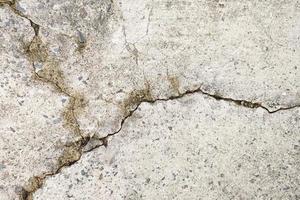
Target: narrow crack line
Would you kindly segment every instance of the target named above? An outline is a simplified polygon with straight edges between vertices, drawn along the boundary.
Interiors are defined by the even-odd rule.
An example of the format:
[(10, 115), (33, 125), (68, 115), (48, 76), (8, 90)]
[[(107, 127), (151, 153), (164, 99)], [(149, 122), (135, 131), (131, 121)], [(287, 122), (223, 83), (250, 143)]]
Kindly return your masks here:
[[(80, 100), (67, 91), (57, 83), (40, 75), (36, 72), (36, 68), (34, 65), (34, 60), (31, 60), (32, 70), (33, 74), (36, 79), (40, 81), (48, 84), (54, 87), (56, 91), (70, 98), (70, 104), (68, 109), (70, 112), (71, 117), (73, 121), (73, 125), (75, 126), (74, 131), (76, 133), (80, 136), (80, 139), (70, 144), (66, 144), (65, 147), (74, 149), (73, 153), (77, 155), (77, 157), (73, 158), (62, 159), (57, 168), (51, 172), (46, 172), (41, 175), (32, 177), (29, 181), (30, 189), (26, 189), (23, 187), (20, 197), (21, 200), (33, 200), (33, 195), (38, 189), (42, 187), (44, 183), (46, 178), (53, 176), (59, 173), (65, 167), (70, 166), (80, 160), (83, 153), (82, 149), (86, 146), (90, 139), (90, 136), (84, 136), (82, 132), (77, 118), (75, 112), (76, 102)], [(34, 35), (29, 45), (30, 46), (33, 42), (39, 35), (40, 25), (37, 24), (16, 9), (16, 4), (15, 6), (16, 0), (11, 2), (3, 2), (6, 4), (12, 9), (15, 14), (28, 20), (30, 24), (34, 31)]]
[[(242, 106), (248, 108), (256, 109), (257, 108), (261, 108), (265, 110), (270, 114), (272, 114), (281, 111), (293, 109), (299, 107), (300, 107), (300, 104), (298, 104), (288, 107), (281, 107), (275, 110), (271, 110), (265, 106), (258, 102), (252, 102), (248, 100), (235, 99), (228, 97), (224, 97), (219, 95), (213, 94), (206, 92), (199, 87), (199, 88), (194, 91), (204, 94), (202, 95), (205, 95), (214, 98), (215, 100), (219, 100), (223, 101), (232, 102), (240, 106)], [(192, 90), (191, 93), (194, 93)]]
[(39, 28), (40, 26), (27, 16), (17, 9), (17, 0), (10, 0), (12, 1), (6, 0), (2, 1), (0, 0), (0, 5), (8, 5), (13, 12), (17, 15), (23, 18), (24, 18), (29, 21), (34, 30), (36, 36), (38, 36)]
[(82, 149), (85, 145), (86, 146), (90, 139), (89, 137), (85, 137), (84, 139), (80, 139), (77, 143), (79, 145), (78, 150), (79, 155), (77, 159), (72, 160), (68, 162), (63, 163), (62, 165), (58, 166), (58, 168), (52, 172), (47, 172), (42, 175), (38, 176), (34, 176), (31, 181), (34, 186), (33, 190), (29, 191), (24, 188), (23, 189), (20, 195), (20, 199), (23, 200), (33, 200), (33, 194), (44, 185), (45, 181), (48, 177), (51, 177), (56, 175), (60, 173), (63, 168), (70, 166), (74, 164), (81, 159), (81, 158), (83, 154)]
[[(252, 102), (245, 100), (239, 100), (227, 97), (224, 97), (206, 92), (199, 87), (193, 90), (188, 90), (183, 93), (176, 95), (171, 96), (167, 98), (147, 99), (143, 99), (137, 103), (135, 107), (131, 110), (129, 112), (121, 121), (120, 126), (115, 132), (111, 133), (106, 136), (101, 138), (96, 138), (95, 136), (93, 137), (103, 143), (98, 145), (86, 151), (81, 150), (87, 145), (91, 138), (90, 137), (86, 137), (78, 142), (80, 143), (79, 147), (80, 155), (76, 160), (72, 160), (72, 162), (68, 162), (63, 164), (64, 165), (59, 166), (57, 170), (51, 173), (47, 173), (43, 175), (41, 179), (42, 183), (36, 190), (31, 192), (28, 196), (32, 196), (35, 191), (41, 188), (46, 178), (57, 175), (59, 173), (66, 167), (69, 167), (76, 163), (81, 159), (82, 155), (93, 151), (97, 149), (102, 146), (107, 147), (108, 145), (108, 141), (109, 137), (113, 136), (119, 133), (123, 128), (125, 123), (135, 112), (140, 107), (142, 103), (148, 103), (153, 104), (160, 101), (170, 101), (182, 98), (186, 96), (194, 94), (199, 93), (212, 98), (218, 101), (232, 102), (240, 106), (245, 107), (251, 109), (261, 108), (267, 111), (267, 113), (272, 114), (283, 110), (287, 110), (295, 108), (300, 106), (300, 105), (297, 105), (289, 107), (283, 107), (273, 111), (271, 111), (266, 107), (256, 102)], [(24, 200), (31, 200), (31, 198), (27, 198)]]
[(116, 131), (102, 138), (99, 138), (99, 140), (104, 141), (106, 141), (105, 146), (109, 145), (107, 144), (108, 138), (119, 133), (122, 130), (123, 126), (127, 119), (131, 117), (135, 111), (139, 108), (142, 103), (148, 103), (153, 104), (160, 101), (169, 101), (179, 99), (184, 97), (195, 93), (199, 93), (212, 98), (218, 101), (222, 101), (231, 102), (235, 103), (236, 105), (248, 108), (253, 109), (261, 108), (267, 111), (267, 113), (272, 114), (280, 111), (289, 110), (295, 108), (300, 107), (300, 104), (289, 107), (281, 107), (275, 110), (269, 110), (268, 108), (257, 102), (253, 102), (246, 100), (234, 99), (229, 97), (225, 97), (218, 95), (209, 93), (204, 91), (201, 87), (201, 86), (193, 90), (188, 90), (183, 93), (179, 93), (178, 95), (174, 95), (166, 98), (148, 99), (144, 99), (139, 102), (135, 107), (135, 108), (130, 111), (129, 110), (129, 114), (125, 116), (122, 120), (120, 124), (120, 128)]
[[(59, 92), (70, 98), (72, 102), (69, 109), (71, 112), (71, 117), (73, 118), (75, 126), (75, 132), (80, 134), (80, 139), (65, 147), (73, 147), (75, 152), (78, 154), (76, 158), (73, 158), (62, 162), (56, 169), (51, 172), (47, 172), (39, 176), (34, 176), (31, 184), (35, 185), (28, 191), (24, 187), (20, 198), (23, 200), (32, 200), (33, 195), (36, 191), (42, 187), (47, 177), (48, 178), (54, 176), (61, 172), (65, 167), (69, 167), (78, 162), (81, 158), (83, 154), (94, 151), (96, 149), (102, 146), (107, 147), (108, 145), (108, 138), (117, 134), (123, 129), (124, 124), (134, 113), (138, 109), (142, 103), (148, 103), (152, 104), (159, 101), (169, 101), (182, 98), (182, 97), (196, 93), (200, 93), (206, 96), (208, 96), (214, 99), (223, 101), (232, 102), (240, 106), (251, 108), (261, 108), (265, 110), (270, 114), (280, 111), (292, 109), (300, 106), (300, 105), (296, 105), (289, 107), (282, 107), (276, 110), (272, 111), (267, 108), (260, 103), (243, 100), (235, 99), (227, 97), (223, 97), (215, 94), (211, 94), (201, 89), (201, 86), (196, 89), (192, 90), (188, 90), (182, 93), (165, 98), (152, 99), (145, 97), (140, 100), (133, 109), (129, 111), (127, 115), (123, 117), (121, 121), (120, 126), (115, 132), (111, 133), (104, 137), (100, 138), (95, 138), (102, 142), (102, 143), (84, 152), (83, 149), (90, 141), (91, 137), (83, 135), (77, 118), (75, 114), (75, 103), (78, 99), (74, 96), (68, 92), (57, 83), (51, 80), (41, 76), (37, 73), (33, 61), (32, 63), (33, 71), (34, 75), (37, 79), (41, 81), (49, 84), (53, 86)], [(11, 1), (0, 1), (0, 5), (7, 4), (12, 10), (15, 14), (19, 16), (28, 20), (30, 24), (33, 29), (35, 34), (31, 42), (32, 43), (35, 38), (39, 36), (40, 25), (34, 22), (16, 8), (16, 0)]]
[(45, 82), (51, 85), (56, 88), (57, 91), (69, 97), (71, 103), (69, 108), (68, 109), (70, 112), (71, 117), (74, 121), (75, 130), (73, 131), (78, 134), (79, 134), (80, 138), (78, 141), (72, 142), (70, 145), (66, 144), (65, 147), (68, 148), (73, 147), (75, 152), (75, 154), (79, 154), (77, 158), (71, 158), (71, 160), (65, 160), (61, 163), (59, 165), (56, 170), (55, 170), (51, 172), (47, 172), (43, 174), (38, 176), (34, 176), (31, 185), (35, 184), (33, 188), (27, 191), (24, 187), (20, 196), (21, 200), (31, 200), (33, 199), (33, 195), (36, 191), (42, 187), (44, 183), (46, 178), (53, 176), (54, 176), (59, 173), (64, 168), (72, 165), (81, 159), (81, 157), (83, 154), (83, 149), (88, 143), (90, 139), (90, 137), (88, 136), (84, 136), (80, 128), (80, 126), (77, 118), (75, 112), (75, 103), (78, 99), (66, 91), (56, 83), (52, 81), (41, 76), (37, 73), (34, 71), (36, 70), (33, 63), (32, 62), (33, 72), (35, 77), (39, 80), (43, 82)]

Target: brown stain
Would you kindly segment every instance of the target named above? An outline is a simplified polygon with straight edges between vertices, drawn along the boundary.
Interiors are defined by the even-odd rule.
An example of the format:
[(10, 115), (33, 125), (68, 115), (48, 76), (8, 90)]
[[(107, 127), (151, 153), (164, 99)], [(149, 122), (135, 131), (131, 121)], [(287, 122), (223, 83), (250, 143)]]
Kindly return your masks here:
[(60, 172), (64, 167), (72, 165), (80, 159), (82, 155), (82, 149), (87, 143), (89, 139), (90, 138), (85, 138), (74, 142), (65, 147), (62, 154), (61, 155), (58, 159), (58, 167), (55, 171), (48, 173), (43, 174), (39, 176), (35, 176), (29, 179), (28, 183), (23, 187), (21, 192), (20, 192), (19, 196), (21, 200), (33, 200), (33, 195), (35, 191), (42, 187), (46, 178), (54, 175)]
[(129, 93), (128, 97), (124, 100), (123, 105), (123, 110), (125, 114), (125, 115), (129, 115), (128, 114), (133, 107), (139, 104), (144, 101), (151, 101), (154, 99), (151, 92), (151, 88), (149, 84), (147, 83), (145, 89), (135, 90)]
[(40, 71), (36, 72), (36, 75), (41, 79), (47, 82), (56, 87), (56, 89), (60, 92), (67, 94), (68, 88), (65, 83), (64, 78), (63, 72), (61, 71), (59, 67), (58, 62), (49, 60), (46, 60), (48, 61), (44, 63), (43, 67)]
[[(63, 118), (63, 126), (80, 137), (79, 141), (76, 141), (71, 144), (65, 146), (63, 153), (59, 156), (58, 161), (58, 165), (57, 170), (37, 176), (35, 176), (29, 180), (27, 185), (23, 187), (20, 195), (20, 199), (27, 200), (32, 200), (34, 192), (40, 188), (41, 188), (46, 177), (51, 176), (58, 173), (63, 167), (68, 166), (79, 160), (82, 154), (82, 147), (86, 145), (88, 138), (84, 137), (80, 129), (79, 124), (77, 120), (77, 116), (83, 111), (85, 106), (87, 102), (84, 97), (81, 93), (75, 91), (71, 88), (66, 85), (65, 78), (63, 72), (59, 66), (59, 62), (49, 56), (48, 49), (47, 45), (43, 43), (42, 39), (38, 35), (38, 31), (39, 27), (32, 26), (35, 31), (35, 35), (30, 43), (24, 46), (25, 52), (33, 66), (33, 78), (37, 80), (48, 84), (52, 86), (55, 90), (57, 92), (69, 97), (69, 102), (61, 114)], [(38, 63), (42, 64), (43, 68), (36, 72), (35, 64)]]
[(170, 83), (173, 90), (178, 94), (180, 94), (179, 86), (180, 88), (180, 86), (178, 77), (172, 76), (168, 76), (168, 80)]
[(70, 99), (68, 104), (65, 108), (62, 114), (63, 118), (63, 125), (66, 129), (67, 128), (78, 135), (82, 136), (82, 135), (79, 124), (78, 125), (77, 116), (82, 112), (83, 112), (85, 105), (86, 107), (87, 101), (86, 102), (83, 95), (77, 93), (72, 96), (70, 96)]
[(29, 45), (25, 46), (26, 53), (33, 64), (38, 63), (42, 63), (43, 67), (39, 71), (35, 72), (35, 67), (34, 70), (34, 78), (38, 80), (49, 84), (53, 86), (57, 92), (61, 93), (69, 97), (69, 102), (62, 113), (64, 125), (63, 126), (78, 135), (82, 136), (80, 128), (77, 120), (77, 116), (83, 111), (83, 109), (87, 103), (83, 95), (78, 92), (73, 91), (65, 82), (65, 78), (62, 70), (60, 69), (58, 61), (56, 61), (48, 56), (48, 50), (47, 45), (44, 44), (40, 37), (35, 35), (33, 39)]
[[(34, 70), (34, 78), (47, 83), (48, 83), (56, 88), (55, 89), (62, 93), (67, 93), (66, 90), (66, 86), (64, 82), (64, 77), (63, 73), (60, 69), (59, 67), (59, 63), (53, 59), (50, 58), (48, 54), (48, 49), (47, 45), (43, 43), (42, 39), (38, 36), (35, 35), (29, 45), (25, 45), (25, 52), (29, 59), (33, 64)], [(38, 63), (43, 65), (42, 69), (37, 72), (35, 72), (36, 68), (35, 69), (35, 64), (39, 64)]]
[(14, 5), (14, 1), (12, 0), (0, 0), (0, 6), (2, 6), (6, 4), (10, 6)]
[(29, 59), (33, 62), (38, 62), (45, 63), (48, 57), (48, 49), (46, 45), (43, 42), (39, 36), (34, 36), (31, 42), (27, 45), (25, 45), (25, 52), (28, 57), (29, 55)]
[(33, 192), (35, 191), (42, 186), (43, 182), (43, 178), (37, 177), (39, 176), (33, 176), (35, 177), (31, 177), (28, 182), (27, 185), (25, 185), (22, 189), (22, 190), (20, 194), (20, 199), (23, 200), (32, 200), (33, 198)]
[[(42, 40), (38, 35), (38, 32), (36, 32), (40, 28), (34, 28), (36, 27), (32, 25), (34, 29), (35, 30), (35, 35), (30, 43), (26, 45), (27, 44), (24, 45), (25, 53), (31, 62), (32, 62), (34, 70), (34, 78), (40, 80), (40, 81), (48, 83), (56, 88), (58, 92), (68, 94), (67, 89), (68, 88), (65, 83), (64, 79), (65, 79), (62, 71), (59, 66), (59, 62), (49, 56), (48, 51), (49, 53), (48, 47)], [(36, 72), (36, 68), (35, 66), (37, 64), (41, 64), (43, 68)]]
[(72, 144), (72, 145), (65, 148), (62, 154), (58, 159), (58, 165), (61, 166), (68, 166), (75, 162), (79, 160), (81, 156), (81, 145), (77, 143)]

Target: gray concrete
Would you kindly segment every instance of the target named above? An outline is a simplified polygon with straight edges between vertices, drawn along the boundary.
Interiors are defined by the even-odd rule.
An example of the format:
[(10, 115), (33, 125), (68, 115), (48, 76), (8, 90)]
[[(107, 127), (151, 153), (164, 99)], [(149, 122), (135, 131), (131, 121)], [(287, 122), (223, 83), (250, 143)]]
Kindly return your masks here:
[(23, 199), (247, 199), (298, 199), (300, 194), (299, 148), (300, 134), (300, 3), (295, 0), (264, 1), (178, 0), (115, 0), (91, 1), (0, 0), (0, 141), (0, 200)]
[(80, 161), (57, 175), (47, 180), (43, 188), (35, 193), (34, 199), (40, 200), (47, 199), (94, 199), (214, 199), (296, 199), (300, 197), (299, 153), (300, 137), (299, 108), (292, 111), (269, 114), (264, 110), (244, 108), (228, 102), (220, 101), (198, 94), (194, 94), (179, 100), (164, 102), (158, 102), (153, 105), (144, 102), (124, 125), (122, 131), (109, 139), (109, 145), (85, 154)]

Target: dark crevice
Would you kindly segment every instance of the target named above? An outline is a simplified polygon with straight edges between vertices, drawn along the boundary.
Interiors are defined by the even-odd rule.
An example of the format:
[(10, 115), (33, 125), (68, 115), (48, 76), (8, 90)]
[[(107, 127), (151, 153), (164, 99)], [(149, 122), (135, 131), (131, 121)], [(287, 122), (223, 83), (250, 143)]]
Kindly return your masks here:
[(34, 30), (35, 34), (36, 37), (37, 35), (38, 37), (39, 33), (40, 26), (32, 21), (33, 20), (28, 19), (30, 22), (31, 26)]
[(80, 156), (76, 159), (72, 160), (71, 162), (67, 162), (60, 165), (56, 171), (51, 173), (46, 174), (41, 177), (37, 177), (40, 181), (39, 187), (32, 191), (31, 192), (25, 191), (23, 195), (26, 197), (24, 200), (31, 200), (33, 194), (37, 189), (41, 188), (46, 178), (53, 176), (59, 173), (63, 168), (71, 166), (76, 163), (80, 160), (83, 154), (94, 151), (95, 150), (102, 146), (107, 147), (108, 145), (108, 141), (109, 137), (113, 136), (119, 133), (123, 128), (124, 124), (134, 113), (138, 109), (142, 103), (148, 103), (153, 104), (160, 101), (169, 101), (179, 99), (184, 97), (195, 93), (199, 93), (214, 99), (218, 101), (223, 101), (235, 103), (236, 105), (248, 108), (253, 109), (261, 108), (265, 110), (270, 114), (272, 114), (280, 111), (292, 109), (300, 106), (300, 105), (297, 105), (289, 107), (283, 107), (273, 111), (271, 111), (266, 107), (256, 102), (252, 102), (245, 100), (238, 100), (228, 97), (224, 97), (206, 92), (199, 87), (199, 88), (192, 90), (187, 90), (186, 92), (166, 98), (150, 99), (145, 98), (138, 102), (134, 108), (134, 109), (130, 110), (126, 116), (121, 120), (119, 129), (116, 131), (104, 137), (100, 138), (95, 138), (102, 142), (102, 143), (91, 148), (83, 152), (82, 149), (87, 145), (91, 138), (87, 137), (83, 138), (79, 141), (80, 144), (78, 148), (78, 152), (80, 152)]
[(265, 110), (270, 114), (272, 114), (280, 111), (289, 110), (295, 108), (300, 107), (300, 105), (296, 105), (288, 107), (281, 107), (275, 110), (271, 110), (261, 104), (262, 103), (247, 101), (249, 100), (243, 100), (235, 99), (214, 94), (209, 94), (211, 93), (206, 92), (200, 87), (197, 88), (193, 90), (188, 90), (183, 93), (177, 94), (179, 95), (174, 95), (167, 98), (149, 99), (143, 99), (139, 102), (138, 102), (136, 106), (133, 110), (129, 111), (129, 114), (124, 117), (121, 122), (120, 127), (116, 132), (109, 134), (105, 137), (98, 139), (103, 141), (105, 140), (106, 142), (104, 146), (108, 146), (108, 139), (109, 137), (117, 134), (122, 130), (123, 126), (127, 119), (131, 117), (133, 114), (139, 107), (142, 103), (148, 103), (152, 104), (161, 101), (169, 101), (179, 99), (184, 97), (195, 93), (199, 93), (212, 98), (218, 101), (223, 101), (235, 103), (236, 105), (248, 108), (253, 109), (261, 108)]
[[(72, 131), (79, 135), (80, 139), (70, 144), (65, 144), (65, 151), (60, 157), (58, 161), (58, 165), (57, 169), (51, 172), (48, 172), (41, 175), (32, 177), (26, 186), (22, 187), (22, 189), (19, 196), (21, 200), (33, 200), (33, 195), (38, 189), (42, 187), (46, 178), (53, 176), (59, 173), (65, 167), (70, 166), (76, 163), (80, 159), (83, 154), (82, 149), (89, 143), (90, 137), (83, 136), (82, 132), (81, 132), (79, 124), (75, 114), (75, 110), (77, 106), (76, 102), (77, 103), (81, 101), (80, 97), (75, 96), (68, 92), (65, 87), (54, 81), (37, 73), (34, 64), (34, 59), (31, 58), (33, 73), (34, 77), (38, 80), (53, 86), (56, 91), (70, 98), (70, 105), (66, 108), (69, 113), (69, 115), (73, 129)], [(20, 16), (29, 20), (30, 24), (34, 31), (34, 35), (26, 51), (27, 54), (30, 55), (30, 47), (37, 38), (38, 40), (39, 36), (40, 26), (34, 22), (26, 16), (17, 10), (15, 4), (15, 0), (11, 3), (5, 3), (12, 9), (14, 13)]]
[[(39, 75), (35, 70), (34, 64), (33, 67), (33, 72), (36, 78), (55, 87), (57, 91), (69, 97), (73, 102), (68, 109), (70, 110), (75, 125), (75, 132), (79, 133), (81, 138), (77, 141), (65, 146), (74, 151), (76, 156), (69, 158), (67, 154), (67, 159), (63, 158), (59, 163), (57, 169), (52, 172), (49, 172), (39, 176), (32, 177), (29, 184), (32, 186), (28, 187), (24, 187), (20, 195), (20, 199), (25, 200), (32, 200), (34, 192), (35, 192), (42, 187), (44, 183), (46, 178), (57, 175), (63, 168), (71, 166), (79, 161), (84, 153), (91, 152), (98, 148), (102, 146), (107, 147), (109, 142), (109, 137), (113, 136), (119, 133), (123, 128), (124, 124), (134, 113), (138, 109), (142, 103), (148, 103), (152, 104), (161, 101), (169, 101), (179, 99), (186, 96), (196, 93), (200, 93), (204, 95), (212, 98), (218, 101), (223, 101), (235, 103), (236, 105), (252, 109), (262, 108), (270, 114), (299, 107), (300, 105), (296, 105), (288, 107), (282, 107), (275, 110), (271, 110), (264, 106), (258, 102), (253, 102), (246, 100), (235, 99), (214, 94), (211, 94), (203, 90), (199, 87), (193, 90), (188, 90), (183, 93), (179, 93), (178, 95), (174, 95), (167, 98), (163, 98), (153, 99), (146, 95), (141, 98), (138, 102), (135, 102), (134, 108), (128, 111), (121, 121), (120, 126), (115, 132), (111, 133), (104, 137), (100, 138), (93, 138), (101, 141), (101, 143), (85, 151), (82, 150), (89, 142), (91, 138), (82, 134), (75, 113), (76, 106), (75, 102), (79, 99), (76, 97), (71, 95), (67, 90), (57, 83), (51, 80)], [(34, 22), (16, 8), (16, 1), (5, 1), (0, 3), (0, 5), (6, 4), (11, 8), (13, 12), (19, 16), (29, 20), (30, 24), (33, 29), (35, 34), (33, 39), (39, 37), (40, 25)]]
[(53, 176), (54, 176), (59, 173), (60, 173), (63, 168), (71, 166), (81, 159), (82, 154), (83, 155), (82, 149), (85, 145), (86, 146), (90, 139), (89, 137), (86, 137), (72, 144), (76, 151), (77, 151), (78, 155), (75, 159), (68, 160), (61, 163), (55, 171), (46, 173), (42, 175), (32, 177), (29, 181), (28, 186), (23, 187), (20, 195), (20, 199), (23, 200), (31, 200), (33, 199), (33, 195), (36, 191), (42, 187), (46, 179), (47, 178)]
[(0, 5), (8, 5), (15, 14), (19, 16), (28, 20), (33, 28), (35, 33), (35, 36), (38, 36), (40, 25), (39, 25), (32, 20), (27, 16), (17, 9), (17, 0), (10, 0), (12, 1), (6, 0), (8, 1), (0, 2)]

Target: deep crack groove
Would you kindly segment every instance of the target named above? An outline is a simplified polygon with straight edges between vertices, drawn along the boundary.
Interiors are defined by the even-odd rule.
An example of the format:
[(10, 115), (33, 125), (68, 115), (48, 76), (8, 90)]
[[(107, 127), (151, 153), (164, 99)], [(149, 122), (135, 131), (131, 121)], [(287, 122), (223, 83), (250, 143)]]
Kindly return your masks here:
[[(152, 104), (157, 102), (160, 101), (167, 101), (179, 99), (184, 97), (195, 93), (199, 93), (212, 98), (218, 101), (221, 101), (232, 102), (240, 106), (253, 109), (260, 108), (264, 109), (265, 110), (270, 114), (272, 114), (280, 111), (292, 109), (298, 107), (300, 107), (300, 105), (296, 105), (289, 107), (282, 107), (272, 111), (267, 108), (260, 103), (256, 102), (252, 102), (245, 100), (234, 99), (232, 98), (220, 96), (215, 94), (211, 94), (207, 92), (204, 91), (201, 87), (201, 86), (196, 89), (192, 90), (188, 90), (183, 93), (177, 94), (179, 95), (174, 95), (167, 98), (149, 99), (144, 99), (137, 103), (136, 107), (132, 110), (128, 112), (130, 113), (124, 117), (121, 122), (120, 127), (116, 132), (109, 134), (105, 137), (98, 139), (108, 141), (108, 137), (115, 135), (121, 131), (126, 120), (133, 115), (133, 114), (139, 107), (142, 103), (148, 103)], [(106, 141), (106, 146), (108, 145)]]
[(29, 18), (24, 14), (20, 11), (18, 10), (16, 4), (17, 4), (17, 0), (10, 0), (12, 1), (6, 0), (2, 1), (0, 0), (0, 5), (8, 5), (15, 14), (19, 16), (28, 20), (33, 28), (36, 36), (38, 36), (39, 28), (40, 26), (32, 20)]
[[(76, 117), (75, 112), (76, 103), (81, 101), (78, 97), (74, 96), (56, 82), (52, 80), (42, 76), (37, 73), (34, 64), (34, 59), (31, 59), (34, 77), (43, 82), (47, 83), (55, 88), (57, 92), (61, 93), (70, 98), (70, 105), (66, 108), (70, 112), (68, 117), (70, 117), (72, 122), (72, 126), (74, 126), (73, 131), (80, 136), (79, 140), (65, 146), (64, 152), (61, 156), (58, 161), (58, 165), (57, 169), (51, 172), (48, 172), (41, 175), (30, 178), (27, 188), (23, 187), (20, 196), (20, 200), (32, 200), (34, 192), (43, 186), (44, 182), (47, 177), (53, 176), (57, 174), (65, 167), (70, 166), (77, 162), (81, 157), (83, 155), (82, 150), (86, 145), (91, 138), (83, 136), (78, 121)], [(35, 34), (30, 43), (29, 46), (30, 47), (34, 40), (38, 39), (39, 35), (40, 26), (34, 22), (26, 16), (17, 10), (15, 5), (16, 1), (6, 2), (2, 4), (7, 4), (12, 10), (15, 14), (28, 20), (30, 24), (33, 29)], [(28, 48), (26, 53), (30, 53), (30, 48)]]
[[(261, 108), (265, 110), (270, 114), (280, 111), (292, 109), (300, 106), (300, 105), (296, 105), (289, 107), (282, 107), (276, 110), (272, 111), (267, 108), (260, 103), (243, 100), (235, 99), (227, 97), (223, 97), (215, 94), (211, 94), (201, 89), (201, 86), (196, 89), (192, 90), (188, 90), (182, 93), (165, 98), (152, 99), (147, 96), (142, 97), (138, 102), (136, 102), (135, 108), (129, 111), (128, 112), (121, 121), (119, 129), (116, 131), (107, 135), (107, 136), (100, 138), (95, 138), (102, 142), (102, 144), (96, 146), (84, 152), (83, 153), (83, 148), (87, 145), (91, 138), (88, 136), (84, 136), (82, 133), (74, 111), (76, 106), (77, 97), (73, 96), (57, 83), (51, 80), (41, 76), (37, 73), (33, 63), (32, 62), (33, 72), (36, 78), (41, 81), (48, 83), (54, 87), (57, 91), (67, 96), (71, 99), (71, 104), (68, 109), (71, 113), (75, 126), (74, 131), (80, 135), (80, 140), (73, 142), (72, 144), (66, 145), (66, 150), (67, 159), (59, 160), (59, 165), (57, 169), (52, 172), (44, 173), (43, 175), (37, 176), (32, 177), (30, 181), (30, 189), (25, 189), (23, 186), (23, 190), (20, 195), (20, 199), (25, 200), (32, 200), (34, 194), (38, 189), (42, 188), (46, 178), (57, 175), (62, 169), (66, 167), (71, 166), (79, 161), (84, 153), (90, 152), (102, 146), (108, 147), (108, 138), (117, 134), (123, 129), (124, 124), (134, 113), (139, 107), (143, 103), (148, 103), (152, 104), (159, 101), (167, 101), (179, 99), (185, 96), (190, 95), (195, 93), (199, 93), (217, 100), (232, 102), (240, 106), (254, 109)], [(30, 24), (33, 29), (35, 34), (32, 41), (39, 36), (39, 32), (40, 26), (34, 22), (25, 15), (16, 9), (16, 0), (11, 1), (0, 1), (0, 5), (5, 4), (9, 6), (15, 14), (28, 20)], [(77, 155), (74, 157), (68, 157), (68, 151)]]
[(49, 173), (41, 177), (37, 177), (40, 182), (39, 186), (36, 190), (29, 192), (24, 196), (26, 196), (25, 200), (31, 200), (34, 192), (40, 188), (41, 188), (46, 178), (51, 177), (49, 176), (54, 176), (59, 173), (65, 167), (71, 166), (81, 159), (82, 155), (86, 153), (91, 152), (100, 147), (103, 146), (107, 147), (108, 143), (108, 138), (117, 134), (123, 129), (124, 124), (134, 113), (138, 109), (142, 103), (148, 103), (153, 104), (160, 101), (169, 101), (179, 99), (184, 97), (195, 93), (199, 93), (214, 99), (220, 101), (232, 102), (240, 106), (252, 109), (261, 108), (265, 110), (270, 114), (275, 113), (279, 111), (292, 109), (300, 106), (300, 105), (297, 105), (289, 107), (283, 107), (273, 111), (271, 111), (266, 107), (256, 102), (252, 102), (245, 100), (238, 100), (228, 97), (224, 97), (206, 92), (199, 87), (199, 88), (192, 90), (187, 90), (186, 92), (166, 98), (151, 99), (147, 99), (147, 97), (136, 103), (136, 106), (131, 110), (128, 113), (121, 121), (120, 126), (118, 130), (106, 136), (101, 138), (96, 138), (103, 143), (94, 147), (84, 152), (82, 150), (88, 143), (91, 138), (86, 137), (78, 142), (80, 143), (79, 147), (80, 155), (76, 160), (72, 160), (72, 162), (63, 163), (55, 172)]

